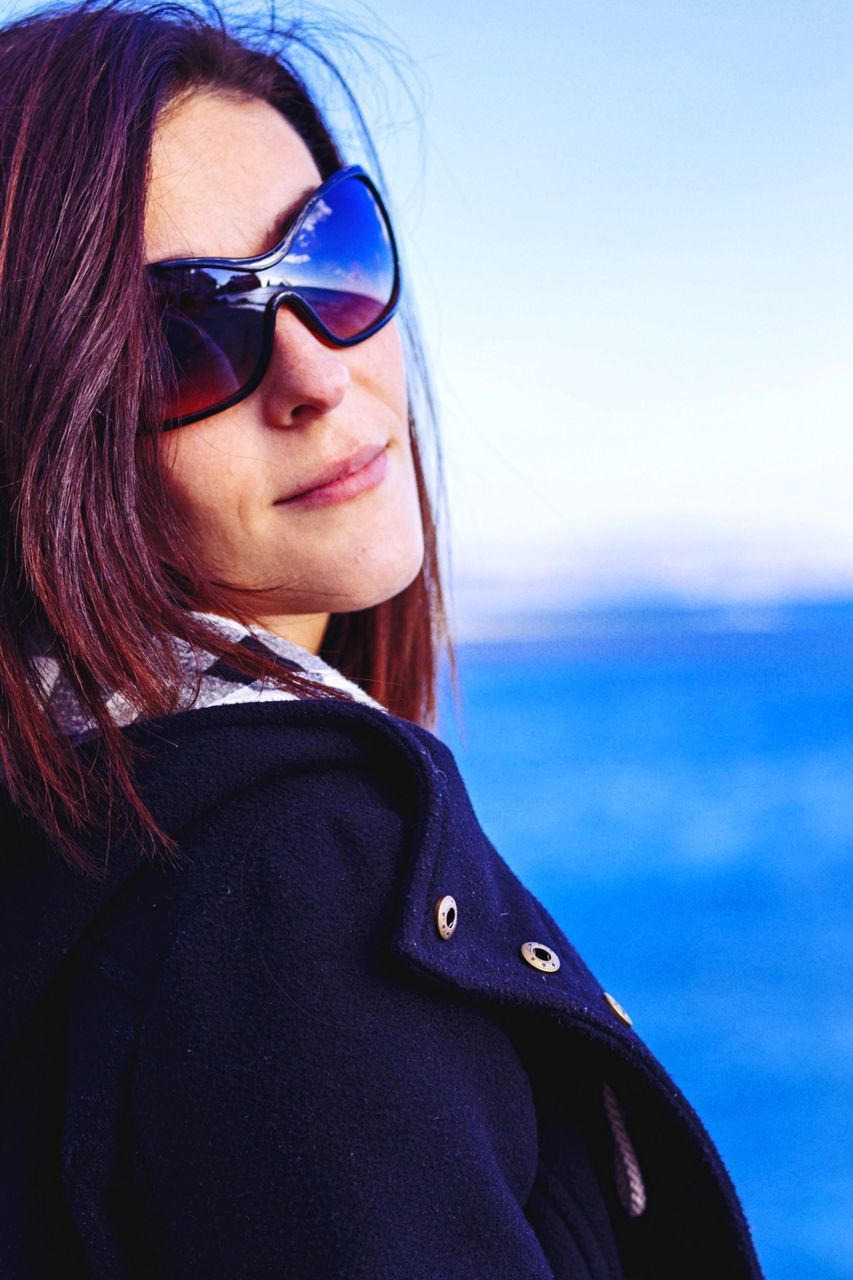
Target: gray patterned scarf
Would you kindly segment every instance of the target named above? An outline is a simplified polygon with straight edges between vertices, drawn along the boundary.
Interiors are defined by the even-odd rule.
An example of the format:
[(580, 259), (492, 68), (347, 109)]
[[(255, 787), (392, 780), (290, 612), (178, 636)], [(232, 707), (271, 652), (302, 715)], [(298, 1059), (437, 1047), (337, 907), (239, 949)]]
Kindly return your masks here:
[[(194, 651), (176, 637), (175, 642), (187, 675), (186, 690), (179, 707), (180, 711), (214, 706), (277, 700), (299, 700), (298, 694), (243, 675), (207, 651)], [(343, 690), (354, 699), (387, 713), (386, 708), (338, 670), (302, 646), (259, 627), (250, 627), (221, 615), (197, 611), (192, 616), (212, 624), (224, 635), (257, 653), (265, 652), (275, 657), (278, 663), (321, 684)], [(64, 731), (75, 739), (81, 739), (96, 726), (80, 702), (58, 661), (50, 656), (36, 655), (33, 660), (40, 674), (44, 695)], [(115, 722), (124, 727), (140, 717), (139, 711), (118, 693), (107, 699), (106, 705)], [(197, 696), (194, 686), (201, 677)]]

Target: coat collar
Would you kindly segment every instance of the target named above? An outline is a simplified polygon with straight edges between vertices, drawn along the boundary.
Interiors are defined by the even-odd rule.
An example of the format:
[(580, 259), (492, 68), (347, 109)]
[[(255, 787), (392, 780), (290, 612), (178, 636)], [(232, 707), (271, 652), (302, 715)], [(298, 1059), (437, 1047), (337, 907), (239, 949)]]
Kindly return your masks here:
[[(450, 750), (427, 729), (360, 703), (315, 699), (206, 707), (131, 725), (124, 730), (140, 750), (137, 776), (144, 799), (163, 830), (174, 833), (226, 796), (290, 769), (387, 759), (387, 767), (404, 768), (413, 796), (416, 828), (403, 875), (404, 891), (396, 918), (391, 948), (407, 965), (487, 1001), (518, 1004), (587, 1020), (604, 1034), (631, 1035), (604, 1003), (600, 985), (539, 901), (521, 884), (482, 831)], [(43, 841), (35, 825), (17, 816), (7, 797), (1, 818), (9, 852), (0, 883), (0, 971), (7, 983), (0, 1022), (0, 1056), (12, 1044), (80, 938), (140, 864), (135, 842), (127, 836), (89, 845), (101, 878), (86, 877), (63, 862)], [(543, 974), (523, 961), (519, 948), (526, 940), (546, 944), (559, 954), (560, 970)], [(459, 924), (450, 939), (441, 938), (435, 924), (434, 903), (448, 893), (458, 902)], [(77, 748), (92, 767), (97, 767), (97, 740), (91, 736)], [(245, 731), (267, 735), (262, 750), (245, 751)]]

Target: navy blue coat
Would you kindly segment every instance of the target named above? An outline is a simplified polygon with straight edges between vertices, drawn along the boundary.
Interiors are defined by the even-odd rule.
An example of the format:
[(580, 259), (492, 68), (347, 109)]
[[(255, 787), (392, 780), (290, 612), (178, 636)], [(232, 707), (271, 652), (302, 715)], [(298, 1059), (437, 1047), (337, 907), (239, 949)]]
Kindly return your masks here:
[[(124, 730), (149, 753), (138, 769), (144, 798), (188, 856), (182, 868), (140, 860), (131, 840), (112, 842), (105, 879), (93, 882), (68, 869), (6, 802), (0, 882), (0, 1064), (0, 1277), (4, 1280), (338, 1280), (686, 1280), (754, 1280), (761, 1275), (742, 1210), (719, 1155), (690, 1105), (612, 1003), (542, 904), (522, 885), (481, 830), (450, 750), (428, 731), (362, 704), (312, 700), (195, 709)], [(635, 1217), (618, 1195), (613, 1129), (601, 1100), (607, 1083), (642, 1171), (647, 1204)], [(559, 969), (539, 970), (521, 954), (528, 941), (559, 957)], [(457, 905), (448, 937), (439, 931), (434, 907), (449, 894)]]

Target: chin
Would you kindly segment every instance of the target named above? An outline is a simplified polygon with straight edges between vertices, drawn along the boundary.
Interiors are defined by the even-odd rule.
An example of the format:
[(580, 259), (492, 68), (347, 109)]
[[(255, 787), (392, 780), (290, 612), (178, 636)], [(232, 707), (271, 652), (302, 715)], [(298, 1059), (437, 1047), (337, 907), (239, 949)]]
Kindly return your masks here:
[(403, 591), (415, 580), (423, 565), (423, 545), (412, 549), (412, 555), (405, 557), (396, 557), (393, 563), (384, 562), (380, 564), (362, 565), (360, 573), (354, 569), (346, 582), (341, 583), (336, 594), (341, 602), (334, 605), (333, 611), (337, 613), (353, 612), (373, 607), (392, 599)]

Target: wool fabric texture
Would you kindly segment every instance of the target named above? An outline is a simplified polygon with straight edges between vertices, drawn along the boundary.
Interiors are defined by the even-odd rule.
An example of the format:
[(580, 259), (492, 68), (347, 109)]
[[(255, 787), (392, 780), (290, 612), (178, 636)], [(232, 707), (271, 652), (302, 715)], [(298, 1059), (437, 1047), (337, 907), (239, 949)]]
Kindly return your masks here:
[[(355, 686), (348, 701), (268, 695), (220, 669), (211, 673), (203, 698), (170, 717), (121, 722), (139, 748), (139, 788), (158, 822), (180, 842), (183, 866), (141, 858), (130, 834), (92, 850), (105, 872), (97, 881), (69, 869), (6, 797), (0, 806), (4, 854), (0, 867), (0, 1275), (5, 1280), (494, 1280), (760, 1280), (761, 1273), (742, 1208), (715, 1145), (683, 1094), (613, 1005), (549, 912), (513, 873), (481, 828), (450, 749), (428, 730), (393, 715)], [(342, 687), (342, 674), (267, 632), (239, 636)], [(69, 704), (68, 729), (97, 768), (97, 741)], [(542, 972), (521, 954), (526, 941), (557, 954), (560, 968)], [(457, 904), (451, 936), (439, 932), (435, 905), (448, 894)]]

